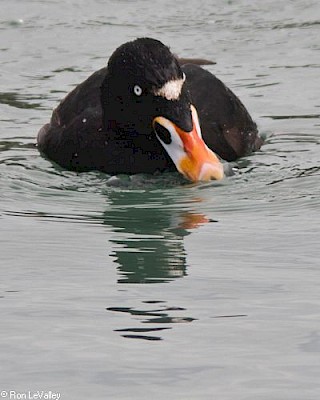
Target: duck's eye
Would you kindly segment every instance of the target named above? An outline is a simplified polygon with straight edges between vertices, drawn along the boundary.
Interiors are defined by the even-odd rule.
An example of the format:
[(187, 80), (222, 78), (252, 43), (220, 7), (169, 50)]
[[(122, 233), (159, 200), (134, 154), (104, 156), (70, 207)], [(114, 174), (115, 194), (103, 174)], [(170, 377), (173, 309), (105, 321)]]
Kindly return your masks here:
[(133, 89), (135, 95), (137, 96), (141, 96), (142, 92), (142, 88), (138, 85), (135, 85)]

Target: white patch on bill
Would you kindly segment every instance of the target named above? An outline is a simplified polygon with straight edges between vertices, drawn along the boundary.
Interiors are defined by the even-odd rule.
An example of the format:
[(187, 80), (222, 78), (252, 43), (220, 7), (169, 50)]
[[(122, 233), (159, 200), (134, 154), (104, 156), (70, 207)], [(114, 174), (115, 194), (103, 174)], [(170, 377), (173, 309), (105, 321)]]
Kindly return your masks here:
[(185, 74), (183, 74), (183, 78), (171, 80), (167, 82), (160, 88), (153, 91), (154, 95), (159, 96), (160, 96), (167, 99), (168, 100), (176, 100), (180, 97), (183, 85), (185, 81)]

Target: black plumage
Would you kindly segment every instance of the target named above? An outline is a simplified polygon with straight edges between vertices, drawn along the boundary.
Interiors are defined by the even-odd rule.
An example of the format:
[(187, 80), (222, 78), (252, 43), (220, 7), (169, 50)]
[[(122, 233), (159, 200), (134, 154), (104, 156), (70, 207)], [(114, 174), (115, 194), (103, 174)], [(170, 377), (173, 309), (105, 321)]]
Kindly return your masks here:
[[(47, 157), (65, 168), (78, 171), (100, 170), (111, 174), (124, 173), (153, 173), (157, 171), (175, 170), (175, 166), (154, 133), (153, 120), (159, 114), (169, 119), (186, 131), (192, 130), (190, 107), (192, 102), (198, 111), (203, 138), (209, 148), (226, 160), (233, 160), (258, 149), (262, 143), (257, 131), (256, 125), (239, 99), (219, 80), (209, 72), (196, 65), (180, 65), (169, 49), (160, 42), (153, 39), (143, 38), (122, 45), (111, 56), (107, 67), (100, 69), (69, 93), (53, 112), (50, 122), (42, 127), (38, 134), (38, 148)], [(169, 100), (155, 93), (169, 81), (183, 79), (185, 73), (186, 79), (178, 99)]]

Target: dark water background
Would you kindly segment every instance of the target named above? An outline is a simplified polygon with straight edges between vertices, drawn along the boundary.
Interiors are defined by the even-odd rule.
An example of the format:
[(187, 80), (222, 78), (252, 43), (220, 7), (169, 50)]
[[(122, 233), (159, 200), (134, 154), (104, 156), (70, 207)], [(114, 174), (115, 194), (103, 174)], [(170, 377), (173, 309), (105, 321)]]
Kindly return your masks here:
[[(320, 396), (320, 236), (319, 232), (320, 188), (320, 51), (320, 6), (317, 0), (267, 1), (123, 1), (1, 0), (0, 27), (0, 314), (0, 389), (17, 391), (52, 390), (61, 393), (61, 399), (121, 399), (318, 400)], [(156, 177), (144, 176), (112, 178), (96, 173), (77, 174), (57, 169), (39, 155), (34, 145), (37, 131), (49, 119), (51, 111), (71, 88), (103, 65), (117, 46), (138, 36), (149, 36), (161, 39), (179, 56), (212, 58), (217, 64), (208, 68), (227, 84), (243, 101), (268, 140), (260, 152), (239, 161), (237, 174), (219, 183), (189, 185), (174, 175)]]

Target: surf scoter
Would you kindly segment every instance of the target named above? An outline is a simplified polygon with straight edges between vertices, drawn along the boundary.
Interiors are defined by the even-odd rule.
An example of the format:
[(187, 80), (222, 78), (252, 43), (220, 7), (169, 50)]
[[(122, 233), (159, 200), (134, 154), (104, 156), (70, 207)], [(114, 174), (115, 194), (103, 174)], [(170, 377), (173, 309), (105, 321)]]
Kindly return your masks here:
[(257, 150), (263, 144), (255, 124), (244, 106), (234, 93), (212, 74), (195, 63), (191, 64), (179, 64), (179, 59), (170, 52), (169, 48), (159, 41), (151, 38), (140, 38), (124, 44), (117, 48), (110, 58), (107, 67), (100, 69), (69, 93), (53, 112), (50, 122), (42, 127), (38, 134), (37, 140), (39, 149), (44, 155), (64, 168), (77, 171), (99, 170), (111, 174), (153, 173), (157, 171), (170, 171), (177, 170), (191, 181), (218, 179), (223, 178), (223, 167), (218, 157), (231, 161)]

